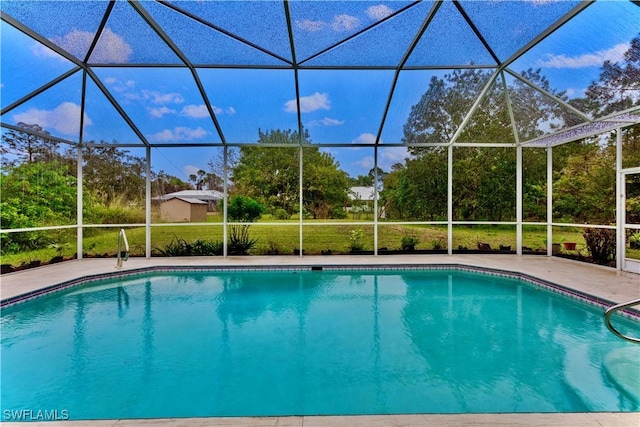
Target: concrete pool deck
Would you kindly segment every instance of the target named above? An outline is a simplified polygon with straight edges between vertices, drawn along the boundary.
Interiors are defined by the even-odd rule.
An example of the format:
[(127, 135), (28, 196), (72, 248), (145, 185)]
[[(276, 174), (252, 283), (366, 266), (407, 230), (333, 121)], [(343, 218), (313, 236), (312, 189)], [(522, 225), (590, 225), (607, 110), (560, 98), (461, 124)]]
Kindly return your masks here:
[[(209, 267), (230, 266), (256, 267), (261, 266), (314, 266), (367, 265), (371, 266), (434, 265), (462, 265), (518, 272), (585, 293), (597, 298), (617, 303), (623, 302), (640, 297), (640, 275), (554, 257), (536, 256), (493, 255), (400, 255), (396, 256), (311, 256), (297, 257), (291, 256), (247, 257), (133, 258), (125, 263), (122, 271), (151, 267), (190, 266), (205, 266)], [(85, 427), (130, 426), (358, 426), (487, 426), (492, 425), (528, 426), (640, 426), (640, 413), (572, 413), (544, 414), (436, 414), (369, 416), (310, 416), (241, 418), (210, 418), (80, 421), (49, 421), (35, 424)], [(115, 259), (83, 259), (2, 275), (0, 279), (0, 298), (3, 300), (77, 278), (116, 272)], [(3, 416), (1, 424), (9, 426), (25, 425), (22, 423), (8, 422)]]

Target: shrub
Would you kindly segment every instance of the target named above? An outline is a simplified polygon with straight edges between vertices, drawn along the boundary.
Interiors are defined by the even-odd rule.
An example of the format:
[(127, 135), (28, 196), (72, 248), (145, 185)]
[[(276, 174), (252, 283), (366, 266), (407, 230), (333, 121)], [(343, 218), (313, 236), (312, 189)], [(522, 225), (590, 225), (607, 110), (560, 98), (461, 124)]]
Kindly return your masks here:
[(401, 249), (404, 251), (411, 251), (415, 250), (416, 245), (419, 243), (419, 239), (414, 235), (404, 235), (401, 239)]
[(635, 197), (628, 197), (626, 200), (626, 215), (627, 223), (640, 223), (640, 195)]
[(290, 219), (291, 215), (284, 209), (280, 208), (276, 210), (274, 214), (275, 219), (280, 220), (286, 220)]
[(198, 239), (193, 242), (192, 246), (193, 256), (204, 256), (223, 255), (223, 241), (212, 241), (202, 240)]
[(230, 220), (238, 222), (253, 222), (259, 219), (266, 210), (264, 206), (250, 197), (242, 196), (237, 196), (231, 199), (227, 208), (227, 213)]
[[(242, 196), (235, 196), (229, 203), (227, 210), (228, 216), (230, 220), (240, 222), (253, 222), (259, 219), (262, 214), (266, 210), (264, 206), (250, 197)], [(257, 238), (251, 239), (249, 235), (250, 224), (243, 224), (242, 226), (234, 225), (230, 226), (230, 232), (228, 246), (228, 253), (234, 255), (245, 255), (257, 242)]]
[(444, 249), (445, 245), (445, 243), (444, 239), (440, 237), (441, 238), (438, 238), (432, 242), (433, 248), (435, 250), (440, 250)]
[(257, 238), (253, 238), (253, 239), (249, 237), (249, 225), (244, 225), (242, 226), (231, 226), (229, 238), (228, 249), (229, 254), (234, 255), (246, 255), (249, 250), (253, 248), (257, 241)]
[(125, 201), (123, 197), (117, 197), (108, 202), (94, 196), (90, 196), (85, 199), (83, 210), (84, 220), (89, 223), (102, 224), (125, 224), (144, 223), (146, 219), (145, 210), (140, 207)]
[(347, 218), (347, 213), (342, 206), (336, 206), (331, 209), (330, 216), (333, 219), (343, 219)]
[(587, 248), (594, 262), (601, 264), (607, 264), (615, 256), (616, 236), (615, 230), (606, 229), (586, 228), (583, 233)]
[(162, 249), (154, 247), (158, 252), (165, 256), (204, 256), (223, 255), (223, 244), (220, 240), (216, 242), (198, 239), (193, 242), (188, 242), (185, 240), (174, 236), (171, 242)]
[(350, 232), (349, 237), (351, 250), (354, 251), (362, 250), (364, 247), (364, 242), (365, 234), (362, 229), (358, 228), (359, 229), (352, 229)]

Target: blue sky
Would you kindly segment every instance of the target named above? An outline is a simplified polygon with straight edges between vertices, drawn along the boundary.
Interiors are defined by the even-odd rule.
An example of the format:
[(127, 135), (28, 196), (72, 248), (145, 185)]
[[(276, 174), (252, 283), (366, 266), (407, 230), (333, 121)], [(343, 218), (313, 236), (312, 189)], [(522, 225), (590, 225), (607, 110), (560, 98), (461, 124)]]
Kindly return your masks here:
[[(286, 66), (291, 57), (281, 2), (243, 2), (242, 17), (235, 3), (219, 3), (215, 11), (204, 1), (173, 3), (265, 50), (254, 49), (156, 3), (143, 3), (145, 8), (196, 66), (197, 72), (227, 142), (254, 143), (259, 129), (297, 129), (294, 71), (290, 69), (241, 69), (251, 65)], [(150, 64), (180, 64), (180, 60), (126, 2), (118, 2), (90, 60), (97, 77), (151, 144), (220, 143), (220, 138), (190, 71), (184, 67), (156, 68)], [(381, 20), (379, 26), (304, 64), (319, 66), (361, 65), (397, 65), (431, 6), (428, 1), (385, 20), (412, 2), (404, 1), (323, 2), (323, 8), (308, 2), (291, 2), (291, 16), (299, 62)], [(351, 176), (366, 174), (373, 165), (373, 149), (358, 147), (358, 143), (375, 142), (394, 76), (394, 70), (299, 70), (301, 118), (314, 143), (350, 144), (354, 147), (325, 147)], [(516, 72), (540, 67), (554, 89), (565, 91), (569, 97), (580, 97), (590, 82), (597, 79), (603, 61), (620, 61), (632, 38), (640, 33), (640, 8), (628, 1), (598, 1), (510, 66)], [(488, 1), (462, 1), (462, 5), (502, 61), (573, 7), (577, 2), (548, 0)], [(2, 67), (0, 78), (3, 108), (73, 68), (73, 64), (2, 21), (1, 27)], [(34, 29), (78, 58), (83, 60), (107, 3), (101, 2), (58, 2), (39, 16), (25, 1), (2, 2), (3, 11)], [(409, 66), (491, 64), (492, 59), (452, 5), (447, 2), (442, 6), (407, 62)], [(50, 89), (2, 116), (3, 123), (37, 122), (53, 135), (77, 141), (80, 124), (82, 73), (76, 73)], [(84, 117), (84, 139), (140, 143), (139, 139), (92, 80), (88, 79)], [(381, 138), (381, 144), (401, 142), (403, 127), (411, 108), (425, 91), (432, 76), (440, 77), (449, 70), (401, 71)], [(178, 149), (153, 149), (153, 167), (185, 179), (195, 170), (204, 169), (220, 148)], [(389, 148), (379, 151), (379, 164), (386, 170), (406, 156), (404, 148)], [(203, 62), (233, 65), (234, 69), (197, 68)], [(99, 67), (115, 63), (133, 64), (138, 67)], [(186, 33), (178, 30), (190, 22), (194, 28)]]

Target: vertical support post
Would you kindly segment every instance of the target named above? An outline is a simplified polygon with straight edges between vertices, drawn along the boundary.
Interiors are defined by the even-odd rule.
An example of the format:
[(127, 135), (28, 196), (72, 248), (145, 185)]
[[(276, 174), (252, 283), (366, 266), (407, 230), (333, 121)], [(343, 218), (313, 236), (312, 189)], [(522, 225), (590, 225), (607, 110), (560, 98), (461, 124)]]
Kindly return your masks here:
[(228, 195), (228, 146), (225, 144), (223, 147), (223, 213), (223, 257), (227, 258), (228, 254), (228, 243), (227, 245), (228, 237), (228, 228), (227, 224), (228, 218), (227, 219)]
[(374, 256), (378, 256), (378, 148), (377, 144), (374, 148), (374, 210)]
[(83, 152), (82, 154), (83, 147), (81, 143), (77, 147), (78, 152), (77, 153), (77, 259), (83, 259)]
[(553, 214), (553, 156), (552, 147), (548, 147), (547, 150), (547, 256), (551, 257), (553, 253), (552, 251), (553, 229), (552, 230)]
[(621, 172), (622, 168), (622, 129), (617, 127), (616, 132), (616, 270), (620, 271), (624, 268), (625, 250), (626, 252), (625, 241), (625, 224), (626, 220), (625, 191), (626, 193), (625, 175)]
[(449, 145), (448, 148), (447, 189), (448, 223), (447, 235), (448, 245), (447, 243), (448, 250), (448, 254), (451, 255), (453, 254), (453, 198), (453, 188), (452, 190), (453, 182), (453, 145)]
[(519, 143), (516, 148), (516, 245), (517, 255), (522, 255), (522, 241), (523, 201), (523, 158), (522, 147)]
[(151, 259), (151, 147), (146, 145), (145, 179), (145, 256), (147, 259)]
[(302, 259), (303, 253), (303, 191), (303, 147), (304, 146), (300, 145), (299, 150), (299, 211), (299, 255)]
[(86, 81), (87, 75), (86, 70), (83, 70), (82, 77), (81, 111), (80, 118), (80, 123), (79, 136), (77, 148), (77, 184), (76, 189), (77, 193), (76, 197), (77, 205), (76, 209), (77, 219), (77, 248), (76, 252), (77, 259), (83, 259), (83, 170), (82, 166), (83, 158), (82, 152), (84, 139), (84, 125), (86, 89)]

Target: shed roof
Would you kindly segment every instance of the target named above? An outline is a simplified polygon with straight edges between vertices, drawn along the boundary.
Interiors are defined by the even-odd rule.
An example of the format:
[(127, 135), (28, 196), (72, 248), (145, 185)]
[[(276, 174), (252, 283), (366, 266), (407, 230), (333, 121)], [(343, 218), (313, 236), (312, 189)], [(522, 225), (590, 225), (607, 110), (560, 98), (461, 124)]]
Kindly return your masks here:
[(223, 199), (223, 193), (216, 190), (185, 190), (158, 196), (153, 198), (153, 200), (168, 200), (172, 198), (192, 199), (196, 199), (200, 201), (221, 200)]
[(172, 197), (168, 199), (164, 199), (163, 201), (167, 201), (171, 200), (176, 199), (186, 202), (190, 204), (202, 204), (206, 205), (208, 203), (207, 202), (200, 200), (191, 198), (181, 197)]

